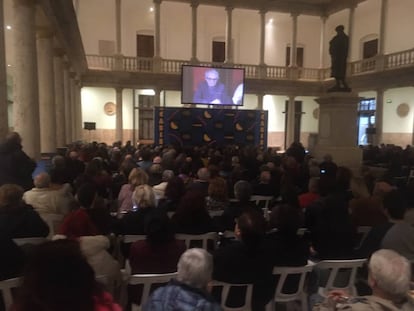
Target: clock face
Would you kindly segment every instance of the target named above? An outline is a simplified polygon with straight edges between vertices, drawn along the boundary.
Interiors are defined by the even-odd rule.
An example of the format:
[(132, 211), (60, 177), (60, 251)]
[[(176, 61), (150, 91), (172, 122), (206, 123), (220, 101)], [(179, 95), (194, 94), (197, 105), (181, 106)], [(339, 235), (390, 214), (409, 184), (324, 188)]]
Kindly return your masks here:
[(116, 111), (116, 105), (112, 102), (107, 102), (104, 106), (104, 111), (106, 115), (110, 116), (115, 115)]

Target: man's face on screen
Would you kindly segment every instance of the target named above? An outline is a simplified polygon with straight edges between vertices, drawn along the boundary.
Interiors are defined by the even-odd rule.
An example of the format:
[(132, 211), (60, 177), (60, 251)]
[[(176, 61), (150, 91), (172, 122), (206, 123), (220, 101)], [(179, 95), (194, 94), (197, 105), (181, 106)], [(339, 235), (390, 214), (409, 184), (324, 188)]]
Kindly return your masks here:
[(219, 76), (217, 72), (213, 71), (210, 71), (206, 73), (205, 79), (209, 87), (214, 87), (217, 83), (218, 79), (219, 81)]

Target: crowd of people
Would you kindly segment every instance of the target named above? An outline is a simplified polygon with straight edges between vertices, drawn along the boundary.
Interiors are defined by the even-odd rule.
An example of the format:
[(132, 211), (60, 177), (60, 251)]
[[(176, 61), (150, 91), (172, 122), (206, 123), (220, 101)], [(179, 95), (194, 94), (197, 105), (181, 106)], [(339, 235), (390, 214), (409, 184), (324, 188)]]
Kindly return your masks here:
[[(358, 183), (349, 168), (336, 165), (328, 154), (320, 164), (310, 157), (300, 143), (293, 143), (282, 156), (272, 149), (262, 150), (253, 146), (201, 146), (195, 147), (122, 145), (118, 142), (111, 146), (95, 143), (88, 144), (78, 143), (68, 146), (66, 153), (52, 157), (48, 169), (30, 179), (35, 166), (22, 150), (20, 136), (13, 132), (0, 147), (0, 163), (8, 162), (7, 169), (0, 171), (0, 247), (2, 251), (0, 270), (1, 279), (24, 275), (20, 299), (14, 310), (67, 310), (54, 308), (68, 297), (53, 293), (67, 290), (64, 284), (49, 286), (45, 282), (59, 282), (51, 277), (42, 281), (36, 273), (53, 273), (44, 271), (46, 263), (59, 271), (61, 256), (72, 256), (75, 264), (71, 269), (84, 269), (87, 289), (81, 289), (73, 295), (87, 295), (82, 306), (67, 305), (72, 310), (91, 310), (88, 306), (95, 304), (103, 310), (117, 310), (117, 306), (106, 292), (89, 278), (91, 274), (107, 276), (116, 289), (122, 286), (121, 268), (127, 258), (133, 273), (168, 273), (178, 271), (178, 277), (165, 288), (156, 290), (146, 310), (195, 310), (192, 306), (201, 304), (200, 310), (221, 310), (214, 298), (218, 293), (207, 293), (210, 279), (232, 283), (253, 283), (252, 311), (263, 310), (273, 296), (276, 282), (272, 275), (273, 266), (304, 266), (309, 260), (369, 258), (375, 253), (381, 258), (370, 266), (372, 295), (379, 295), (398, 308), (408, 302), (398, 293), (399, 301), (395, 301), (379, 279), (378, 265), (385, 264), (387, 258), (404, 258), (399, 260), (414, 260), (414, 227), (405, 217), (410, 198), (406, 189), (400, 189), (388, 179), (371, 180), (366, 169)], [(207, 252), (199, 249), (187, 250), (183, 241), (176, 239), (176, 233), (194, 234), (233, 231), (235, 238), (222, 237), (217, 245), (212, 245)], [(49, 228), (44, 220), (48, 214), (62, 214), (62, 220), (53, 239), (37, 250), (23, 251), (12, 242), (16, 238), (49, 236)], [(114, 236), (145, 234), (147, 239), (117, 248)], [(269, 216), (250, 199), (252, 195), (272, 196)], [(189, 308), (168, 309), (176, 295), (182, 295)], [(372, 227), (366, 239), (360, 243), (357, 231), (358, 226)], [(240, 292), (230, 294), (230, 305), (240, 305)], [(31, 309), (27, 305), (48, 295), (43, 304)], [(384, 248), (394, 250), (393, 256), (377, 252)], [(135, 287), (128, 290), (132, 298), (141, 288)], [(27, 291), (38, 285), (45, 288), (37, 291)], [(306, 228), (306, 234), (297, 234), (299, 228)], [(220, 216), (210, 216), (212, 211), (221, 211)], [(72, 277), (71, 282), (82, 282)], [(388, 282), (405, 282), (393, 279)]]

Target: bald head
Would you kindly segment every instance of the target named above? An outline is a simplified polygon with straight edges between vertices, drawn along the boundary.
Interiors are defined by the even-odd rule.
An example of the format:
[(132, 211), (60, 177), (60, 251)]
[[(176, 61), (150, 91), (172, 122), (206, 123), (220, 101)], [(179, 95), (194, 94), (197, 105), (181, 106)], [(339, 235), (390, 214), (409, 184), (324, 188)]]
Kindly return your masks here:
[(37, 175), (34, 180), (34, 184), (36, 188), (48, 188), (50, 185), (50, 178), (49, 174), (44, 172)]

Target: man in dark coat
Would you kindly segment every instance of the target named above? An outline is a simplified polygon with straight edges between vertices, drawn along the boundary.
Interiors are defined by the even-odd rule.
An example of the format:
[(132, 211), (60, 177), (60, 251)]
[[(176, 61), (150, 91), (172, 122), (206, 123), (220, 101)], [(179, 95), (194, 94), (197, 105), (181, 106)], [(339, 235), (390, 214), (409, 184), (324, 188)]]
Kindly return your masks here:
[(37, 164), (30, 158), (26, 154), (22, 149), (21, 141), (22, 141), (20, 136), (17, 132), (13, 132), (8, 134), (4, 142), (0, 146), (0, 185), (7, 184), (16, 184), (22, 186), (25, 191), (30, 190), (33, 186), (32, 174)]
[(329, 91), (350, 91), (349, 87), (345, 81), (347, 62), (348, 53), (349, 45), (349, 38), (344, 32), (344, 26), (340, 25), (335, 28), (335, 30), (337, 33), (329, 43), (329, 52), (331, 56), (331, 76), (335, 78), (337, 84)]

